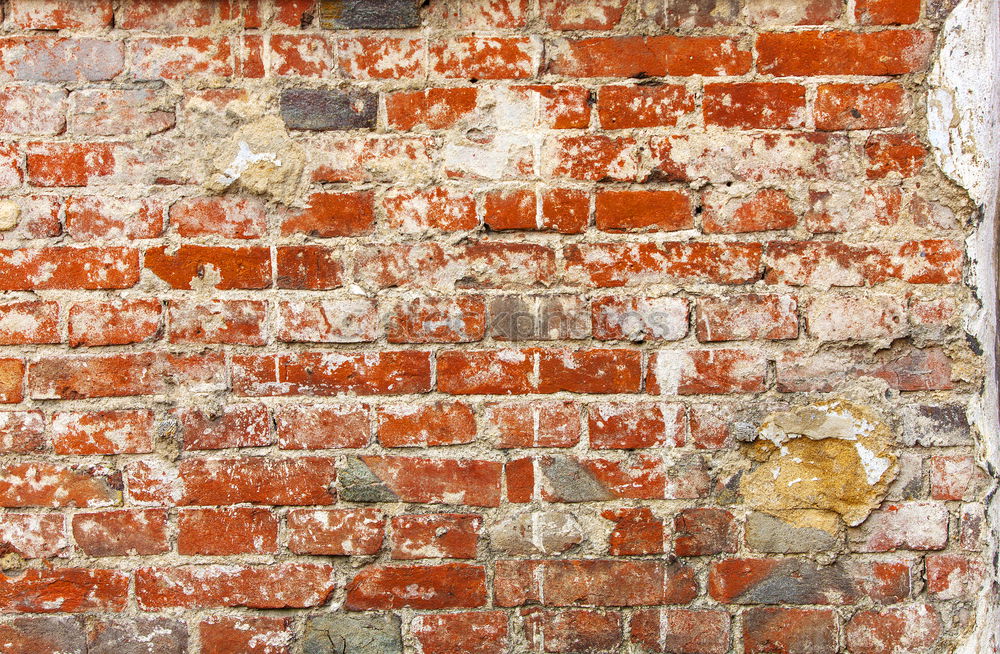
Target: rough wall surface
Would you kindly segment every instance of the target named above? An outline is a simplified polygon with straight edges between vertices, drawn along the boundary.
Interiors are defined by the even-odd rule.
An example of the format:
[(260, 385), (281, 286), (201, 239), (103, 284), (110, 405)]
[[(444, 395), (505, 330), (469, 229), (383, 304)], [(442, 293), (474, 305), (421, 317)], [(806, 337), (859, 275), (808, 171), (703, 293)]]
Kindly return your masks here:
[(912, 654), (987, 650), (978, 595), (992, 583), (984, 501), (993, 488), (995, 441), (985, 437), (981, 395), (986, 379), (983, 332), (965, 330), (984, 296), (973, 245), (987, 203), (952, 169), (953, 142), (928, 126), (928, 74), (938, 56), (947, 0), (455, 0), (7, 1), (0, 35), (0, 402), (0, 652), (415, 653)]

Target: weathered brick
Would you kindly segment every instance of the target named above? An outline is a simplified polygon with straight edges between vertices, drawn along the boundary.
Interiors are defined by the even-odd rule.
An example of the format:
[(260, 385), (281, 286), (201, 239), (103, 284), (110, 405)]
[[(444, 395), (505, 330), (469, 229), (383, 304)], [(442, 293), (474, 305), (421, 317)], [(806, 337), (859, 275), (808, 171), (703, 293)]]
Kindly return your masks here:
[(705, 124), (731, 128), (752, 129), (786, 129), (803, 127), (806, 120), (806, 98), (805, 87), (797, 84), (761, 82), (750, 82), (735, 84), (706, 84), (702, 106)]
[[(276, 338), (281, 342), (330, 343), (345, 343), (375, 341), (382, 331), (378, 321), (376, 301), (363, 298), (351, 298), (309, 302), (301, 301), (283, 301), (278, 304), (277, 313)], [(261, 338), (260, 342), (248, 344), (264, 344)]]
[(167, 533), (167, 518), (166, 511), (159, 509), (147, 509), (141, 510), (126, 509), (87, 513), (78, 513), (72, 517), (72, 533), (77, 546), (88, 556), (129, 556), (160, 554), (167, 552), (170, 548)]
[(174, 108), (167, 98), (152, 89), (81, 89), (70, 94), (70, 112), (68, 126), (69, 133), (96, 136), (115, 136), (124, 134), (146, 136), (161, 133), (174, 127), (176, 122)]
[(751, 295), (709, 297), (699, 298), (696, 308), (695, 322), (698, 341), (706, 342), (765, 339), (770, 340), (793, 339), (798, 336), (798, 309), (794, 297), (785, 295)]
[(370, 233), (374, 226), (374, 194), (368, 191), (353, 193), (337, 193), (319, 192), (309, 195), (307, 208), (299, 212), (291, 213), (283, 219), (281, 228), (283, 236), (300, 233), (315, 237), (324, 238), (343, 236), (353, 236)]
[(502, 654), (507, 651), (509, 644), (508, 620), (506, 614), (500, 611), (486, 611), (482, 612), (435, 614), (423, 614), (414, 618), (409, 629), (418, 642), (423, 654), (462, 654), (473, 651), (483, 654)]
[(203, 654), (228, 654), (234, 650), (251, 654), (288, 654), (293, 637), (288, 619), (281, 617), (213, 616), (200, 622), (199, 629)]
[(340, 509), (326, 510), (298, 509), (289, 512), (287, 516), (288, 546), (293, 553), (335, 556), (366, 555), (376, 554), (381, 550), (384, 536), (385, 520), (377, 509)]
[(686, 412), (682, 406), (676, 404), (658, 403), (615, 403), (590, 404), (588, 408), (588, 427), (591, 449), (630, 449), (652, 447), (681, 446), (685, 444), (687, 421)]
[(202, 508), (180, 510), (177, 520), (177, 552), (182, 555), (211, 555), (220, 556), (242, 554), (272, 554), (277, 553), (278, 517), (267, 508), (237, 508), (214, 509)]
[(139, 343), (154, 339), (160, 331), (162, 309), (159, 300), (151, 299), (137, 299), (102, 302), (75, 303), (69, 308), (68, 321), (68, 329), (69, 343), (70, 347), (87, 346), (121, 345)]
[(408, 515), (398, 516), (392, 519), (392, 534), (393, 544), (390, 558), (408, 560), (430, 558), (476, 559), (479, 534), (483, 520), (479, 515), (463, 514), (429, 514), (427, 515)]
[(567, 653), (583, 651), (610, 651), (620, 644), (622, 637), (622, 618), (620, 614), (612, 612), (602, 612), (583, 609), (574, 609), (558, 612), (534, 609), (523, 609), (521, 613), (527, 643), (533, 650), (554, 653)]
[(673, 127), (694, 109), (694, 101), (684, 86), (679, 85), (649, 86), (604, 86), (598, 91), (597, 110), (601, 125), (606, 129), (618, 129), (656, 127)]
[(758, 67), (762, 73), (780, 76), (823, 75), (899, 75), (920, 71), (926, 67), (934, 40), (932, 33), (918, 30), (891, 30), (879, 32), (863, 33), (839, 31), (811, 31), (762, 33), (757, 37)]
[(630, 640), (648, 652), (686, 654), (723, 654), (729, 650), (730, 628), (730, 619), (728, 614), (722, 611), (678, 609), (644, 609), (637, 612), (631, 622)]
[(305, 449), (360, 448), (366, 446), (370, 439), (370, 430), (368, 416), (368, 407), (364, 405), (353, 405), (335, 406), (292, 404), (275, 409), (274, 417), (279, 446), (283, 449)]
[(177, 420), (178, 435), (185, 450), (220, 449), (235, 447), (261, 447), (273, 444), (274, 440), (270, 432), (268, 412), (264, 406), (249, 404), (230, 404), (219, 410), (194, 407), (186, 407), (173, 410), (172, 414)]
[(557, 40), (546, 50), (547, 72), (560, 75), (583, 77), (611, 77), (678, 76), (701, 75), (710, 76), (743, 74), (751, 68), (751, 52), (740, 47), (733, 38), (712, 36), (685, 37), (672, 35), (647, 37), (632, 36), (596, 37), (571, 40)]
[(823, 84), (818, 87), (815, 109), (816, 128), (823, 130), (864, 129), (873, 129), (899, 126), (903, 123), (907, 106), (907, 95), (903, 87), (895, 83), (884, 83), (875, 85), (855, 84)]
[(90, 625), (88, 636), (88, 653), (101, 654), (143, 654), (150, 651), (162, 652), (166, 654), (182, 654), (186, 651), (189, 633), (186, 623), (176, 618), (164, 617), (145, 616), (136, 618), (104, 619)]
[(18, 654), (38, 653), (51, 654), (73, 651), (86, 651), (86, 631), (83, 616), (22, 616), (11, 619), (8, 623), (0, 626), (0, 637), (10, 652)]
[(387, 0), (375, 3), (358, 2), (354, 0), (320, 0), (318, 17), (320, 26), (327, 29), (389, 29), (418, 27), (420, 23), (420, 3), (415, 0)]
[(941, 635), (943, 626), (937, 611), (926, 603), (880, 610), (867, 610), (856, 613), (846, 625), (846, 642), (851, 651), (860, 654), (888, 654), (895, 652), (916, 651), (933, 646)]
[(486, 604), (485, 571), (483, 567), (469, 564), (445, 564), (428, 566), (368, 566), (357, 573), (348, 585), (345, 606), (348, 610), (355, 610), (412, 608), (421, 609), (475, 608)]
[(792, 654), (835, 654), (838, 649), (838, 630), (836, 614), (830, 609), (807, 609), (764, 607), (754, 607), (744, 614), (744, 643), (747, 654), (765, 654), (776, 651)]
[(20, 513), (6, 512), (0, 520), (0, 549), (6, 552), (12, 552), (26, 559), (64, 557), (69, 556), (70, 542), (66, 535), (66, 518), (62, 515), (51, 513)]
[(400, 351), (385, 351), (375, 354), (331, 354), (312, 352), (278, 355), (240, 355), (233, 358), (233, 388), (238, 395), (249, 396), (312, 395), (334, 395), (345, 392), (373, 395), (424, 392), (430, 390), (431, 364), (428, 352), (404, 350)]
[(15, 577), (0, 576), (0, 606), (6, 612), (38, 613), (65, 612), (105, 611), (121, 612), (125, 607), (128, 595), (129, 575), (119, 571), (97, 568), (57, 568), (53, 569), (29, 569)]
[(153, 414), (150, 410), (134, 409), (79, 412), (59, 412), (53, 415), (51, 428), (54, 451), (59, 454), (132, 454), (150, 452), (153, 448)]
[(135, 593), (139, 606), (147, 611), (173, 607), (188, 608), (205, 608), (238, 606), (263, 609), (304, 608), (323, 604), (335, 589), (332, 566), (307, 563), (285, 563), (268, 566), (249, 567), (216, 565), (182, 566), (163, 568), (141, 568), (135, 571)]
[(14, 36), (0, 39), (0, 76), (13, 80), (47, 82), (90, 82), (111, 80), (121, 73), (125, 64), (123, 42), (89, 38), (65, 38), (53, 36), (41, 36), (21, 37)]
[(476, 435), (475, 415), (467, 404), (460, 402), (438, 402), (429, 405), (415, 406), (381, 407), (376, 411), (376, 432), (378, 441), (383, 447), (432, 446), (459, 444), (472, 442)]
[(496, 447), (503, 448), (544, 447), (571, 447), (579, 441), (581, 428), (579, 408), (571, 402), (532, 402), (527, 404), (519, 403), (490, 404), (486, 406), (485, 422), (488, 429), (495, 430), (497, 436)]
[(402, 654), (403, 650), (402, 636), (400, 632), (401, 622), (399, 616), (389, 613), (352, 614), (342, 613), (322, 614), (307, 619), (302, 642), (302, 651), (306, 654), (319, 654), (336, 650), (331, 647), (361, 654)]
[(121, 500), (122, 480), (119, 472), (100, 466), (78, 465), (74, 466), (32, 463), (17, 463), (3, 467), (0, 479), (0, 507), (61, 507), (65, 506), (86, 507), (99, 507), (119, 504)]

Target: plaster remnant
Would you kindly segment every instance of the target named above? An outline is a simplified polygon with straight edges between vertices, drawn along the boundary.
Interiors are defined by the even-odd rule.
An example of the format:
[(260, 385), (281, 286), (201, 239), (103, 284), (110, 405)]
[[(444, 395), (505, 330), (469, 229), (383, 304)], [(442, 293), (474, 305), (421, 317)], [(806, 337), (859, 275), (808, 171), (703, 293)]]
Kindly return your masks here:
[(17, 226), (20, 216), (20, 210), (17, 204), (11, 200), (0, 201), (0, 231), (8, 231)]
[(834, 400), (815, 403), (771, 414), (764, 419), (749, 450), (750, 457), (762, 464), (741, 479), (741, 492), (752, 508), (779, 518), (796, 526), (820, 529), (832, 534), (838, 533), (840, 521), (850, 526), (857, 526), (881, 503), (898, 471), (897, 458), (892, 450), (894, 440), (889, 428), (866, 408), (843, 400)]
[(281, 119), (276, 116), (266, 116), (238, 129), (231, 139), (216, 151), (205, 186), (209, 190), (216, 193), (223, 193), (237, 186), (249, 192), (269, 197), (285, 204), (293, 204), (301, 195), (302, 174), (304, 167), (305, 157), (302, 148), (291, 139)]

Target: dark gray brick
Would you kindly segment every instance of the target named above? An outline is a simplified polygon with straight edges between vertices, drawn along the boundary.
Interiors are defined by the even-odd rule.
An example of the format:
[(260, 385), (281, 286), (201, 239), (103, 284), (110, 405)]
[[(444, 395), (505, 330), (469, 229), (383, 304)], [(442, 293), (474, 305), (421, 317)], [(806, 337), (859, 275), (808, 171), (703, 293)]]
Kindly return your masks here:
[(319, 16), (320, 26), (329, 29), (392, 29), (420, 27), (420, 0), (321, 0)]
[(378, 95), (363, 89), (341, 90), (303, 89), (289, 89), (282, 91), (280, 99), (280, 110), (282, 118), (289, 129), (326, 131), (333, 130), (371, 129), (375, 127), (377, 115)]

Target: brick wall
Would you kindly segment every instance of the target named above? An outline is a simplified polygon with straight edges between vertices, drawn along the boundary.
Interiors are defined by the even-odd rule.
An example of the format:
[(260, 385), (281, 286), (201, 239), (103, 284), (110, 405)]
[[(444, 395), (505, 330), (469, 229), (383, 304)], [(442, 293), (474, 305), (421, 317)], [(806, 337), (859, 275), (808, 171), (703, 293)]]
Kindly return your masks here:
[(984, 580), (982, 500), (989, 486), (964, 409), (982, 384), (981, 345), (963, 333), (962, 314), (974, 301), (963, 281), (963, 243), (976, 217), (966, 193), (943, 178), (925, 144), (925, 78), (949, 0), (261, 0), (7, 0), (0, 38), (0, 403), (0, 648), (3, 652), (477, 654), (648, 652), (679, 654), (895, 654), (949, 651), (976, 624), (974, 597)]

